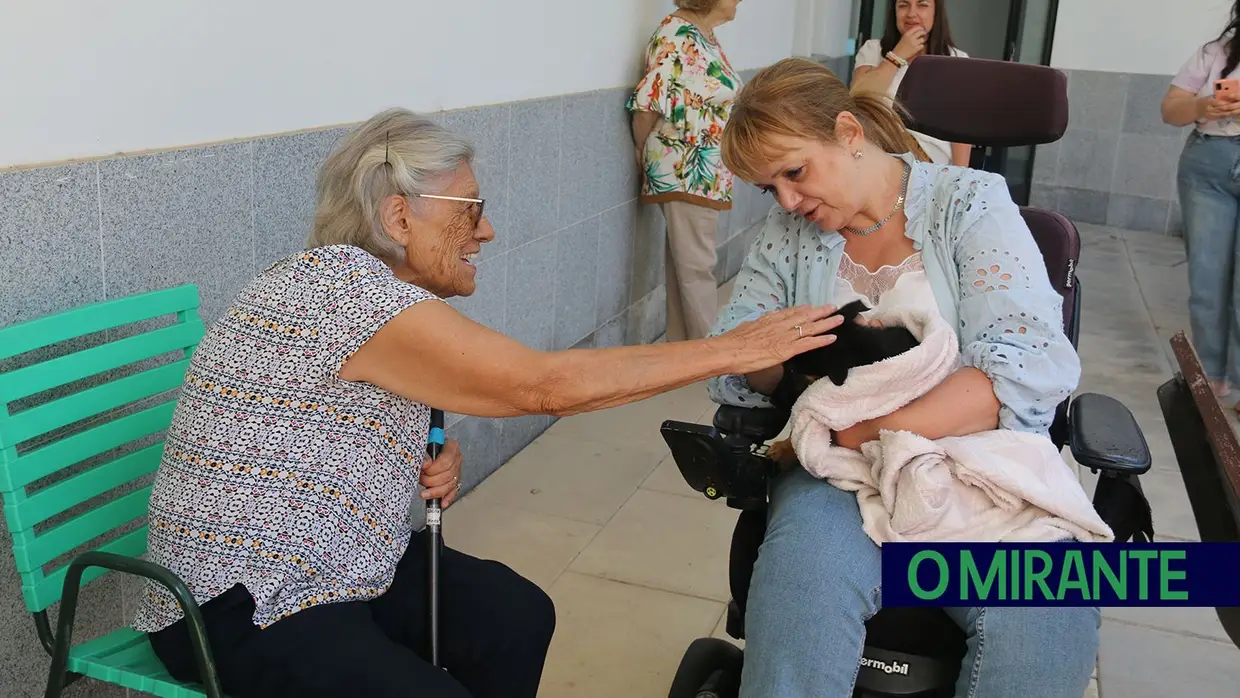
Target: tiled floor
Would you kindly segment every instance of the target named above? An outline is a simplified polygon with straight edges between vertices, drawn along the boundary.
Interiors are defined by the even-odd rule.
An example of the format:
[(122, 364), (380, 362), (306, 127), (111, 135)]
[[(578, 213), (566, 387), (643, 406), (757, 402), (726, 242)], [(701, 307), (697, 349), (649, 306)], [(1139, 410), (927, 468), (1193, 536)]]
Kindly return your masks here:
[[(714, 409), (700, 384), (624, 407), (561, 420), (444, 515), (447, 543), (472, 554), (502, 560), (547, 589), (558, 609), (558, 623), (540, 695), (549, 698), (653, 698), (665, 696), (683, 651), (695, 637), (722, 636), (727, 587), (727, 553), (736, 511), (699, 496), (684, 483), (657, 432), (666, 418), (708, 423)], [(1082, 226), (1084, 249), (1079, 271), (1084, 295), (1081, 350), (1085, 373), (1080, 390), (1103, 392), (1126, 402), (1144, 429), (1156, 463), (1143, 482), (1154, 509), (1158, 537), (1196, 540), (1196, 528), (1153, 391), (1172, 374), (1167, 338), (1185, 326), (1186, 283), (1183, 248), (1177, 239)], [(1098, 677), (1089, 694), (1110, 698), (1234, 695), (1240, 679), (1240, 657), (1210, 609), (1106, 609)]]

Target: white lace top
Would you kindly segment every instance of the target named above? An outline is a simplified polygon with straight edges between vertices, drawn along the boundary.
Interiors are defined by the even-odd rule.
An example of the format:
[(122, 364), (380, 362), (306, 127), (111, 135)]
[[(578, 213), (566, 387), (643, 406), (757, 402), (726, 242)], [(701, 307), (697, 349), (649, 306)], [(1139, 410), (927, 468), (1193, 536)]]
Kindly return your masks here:
[(868, 317), (876, 310), (912, 306), (919, 307), (928, 312), (938, 313), (939, 309), (923, 265), (920, 252), (915, 252), (897, 265), (885, 265), (875, 272), (871, 272), (863, 266), (853, 261), (845, 250), (842, 256), (836, 283), (834, 304), (840, 307), (859, 298), (872, 309), (862, 315)]

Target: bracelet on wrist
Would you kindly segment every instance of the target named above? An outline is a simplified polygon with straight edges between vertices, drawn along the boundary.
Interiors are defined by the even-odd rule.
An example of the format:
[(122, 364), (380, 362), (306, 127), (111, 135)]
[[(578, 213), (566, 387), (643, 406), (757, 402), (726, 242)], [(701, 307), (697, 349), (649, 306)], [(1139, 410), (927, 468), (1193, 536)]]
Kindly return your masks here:
[(898, 68), (903, 68), (907, 66), (907, 61), (897, 55), (892, 51), (888, 51), (884, 58)]

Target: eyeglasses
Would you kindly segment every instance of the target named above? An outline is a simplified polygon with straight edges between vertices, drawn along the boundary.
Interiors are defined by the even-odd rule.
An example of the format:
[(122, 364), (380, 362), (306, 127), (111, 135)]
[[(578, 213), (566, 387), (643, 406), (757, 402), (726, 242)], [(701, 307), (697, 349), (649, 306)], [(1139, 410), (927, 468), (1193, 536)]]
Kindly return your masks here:
[[(408, 194), (407, 196), (422, 198), (445, 200), (465, 202), (478, 205), (477, 214), (474, 221), (475, 228), (479, 225), (482, 219), (485, 206), (485, 199), (468, 197), (462, 197), (442, 195), (416, 194)], [(390, 149), (390, 131), (385, 134), (385, 164), (391, 166), (389, 161)]]
[(442, 195), (416, 194), (409, 194), (413, 197), (454, 201), (467, 202), (473, 204), (477, 204), (477, 213), (474, 219), (474, 226), (477, 227), (480, 223), (482, 219), (486, 201), (480, 198), (462, 197)]

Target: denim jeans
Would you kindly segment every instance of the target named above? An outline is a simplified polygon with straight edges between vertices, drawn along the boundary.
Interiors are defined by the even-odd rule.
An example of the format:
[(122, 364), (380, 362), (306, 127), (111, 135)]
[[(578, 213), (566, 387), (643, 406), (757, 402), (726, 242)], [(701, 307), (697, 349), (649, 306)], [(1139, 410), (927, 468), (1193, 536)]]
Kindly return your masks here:
[(1236, 244), (1240, 213), (1240, 138), (1209, 137), (1193, 131), (1188, 138), (1180, 156), (1177, 183), (1183, 219), (1189, 281), (1189, 315), (1192, 340), (1208, 378), (1212, 380), (1227, 380), (1233, 385), (1240, 384), (1240, 308), (1235, 301), (1240, 288), (1234, 273), (1239, 250)]
[[(881, 606), (881, 549), (865, 534), (855, 494), (843, 491), (797, 468), (779, 476), (773, 484), (768, 529), (756, 563), (745, 618), (746, 639), (741, 698), (846, 698), (852, 694), (864, 643), (865, 623)], [(1089, 683), (1098, 650), (1101, 613), (1097, 607), (1065, 608), (974, 607), (945, 609), (967, 635), (967, 652), (955, 691), (956, 698), (1081, 698)]]

